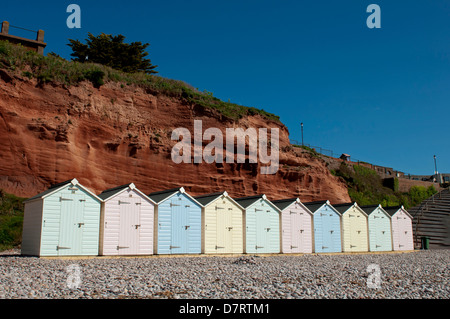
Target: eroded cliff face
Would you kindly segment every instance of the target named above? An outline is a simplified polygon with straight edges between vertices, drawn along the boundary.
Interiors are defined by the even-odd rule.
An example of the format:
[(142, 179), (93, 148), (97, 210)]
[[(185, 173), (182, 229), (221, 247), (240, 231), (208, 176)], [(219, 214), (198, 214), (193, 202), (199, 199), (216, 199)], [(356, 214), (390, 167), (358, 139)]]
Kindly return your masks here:
[[(154, 96), (137, 87), (108, 83), (96, 90), (88, 81), (72, 87), (52, 84), (37, 85), (36, 81), (10, 75), (3, 71), (0, 81), (0, 188), (17, 196), (30, 197), (44, 190), (52, 184), (74, 178), (98, 194), (105, 189), (133, 182), (145, 193), (182, 186), (193, 195), (197, 195), (226, 190), (231, 196), (238, 197), (265, 193), (272, 200), (299, 196), (302, 201), (323, 200), (327, 199), (334, 203), (346, 202), (350, 200), (345, 184), (330, 174), (323, 160), (313, 157), (308, 153), (290, 147), (288, 130), (283, 124), (267, 120), (259, 116), (251, 116), (236, 122), (229, 120), (213, 110), (187, 104), (182, 101), (162, 95)], [(171, 158), (172, 147), (178, 142), (171, 140), (172, 130), (182, 127), (194, 132), (194, 120), (203, 120), (203, 130), (211, 127), (220, 128), (226, 137), (225, 128), (280, 128), (280, 164), (278, 172), (273, 175), (261, 175), (260, 164), (206, 164), (175, 164)], [(210, 141), (204, 141), (205, 147)]]

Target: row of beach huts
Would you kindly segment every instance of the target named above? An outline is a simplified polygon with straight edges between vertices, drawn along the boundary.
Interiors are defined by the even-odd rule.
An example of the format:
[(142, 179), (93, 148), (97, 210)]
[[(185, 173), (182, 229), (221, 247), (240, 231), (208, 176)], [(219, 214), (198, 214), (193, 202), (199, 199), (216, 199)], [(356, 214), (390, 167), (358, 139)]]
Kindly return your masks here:
[(98, 196), (74, 179), (53, 186), (25, 202), (22, 248), (22, 255), (47, 257), (58, 256), (119, 256), (197, 254), (243, 254), (365, 252), (413, 250), (412, 218), (403, 207), (384, 208), (379, 205), (360, 207), (355, 203), (332, 205), (327, 201), (303, 203), (297, 198), (271, 201), (264, 195), (241, 198), (232, 198), (225, 192), (192, 197), (182, 187), (145, 195), (133, 183), (107, 190)]

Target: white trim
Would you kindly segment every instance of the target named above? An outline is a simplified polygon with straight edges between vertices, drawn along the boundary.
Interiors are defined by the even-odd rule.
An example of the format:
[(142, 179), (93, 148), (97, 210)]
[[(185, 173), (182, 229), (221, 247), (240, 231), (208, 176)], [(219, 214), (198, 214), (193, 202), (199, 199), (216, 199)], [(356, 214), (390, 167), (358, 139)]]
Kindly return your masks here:
[(28, 200), (24, 201), (24, 204), (27, 203), (33, 202), (37, 200), (43, 200), (48, 197), (58, 192), (62, 189), (66, 187), (70, 184), (77, 186), (82, 189), (86, 192), (91, 195), (101, 203), (103, 200), (94, 193), (87, 188), (80, 184), (77, 179), (74, 178), (73, 180), (55, 189), (47, 194), (44, 195), (40, 197), (36, 198), (32, 200)]
[(169, 199), (175, 195), (179, 193), (184, 194), (194, 201), (197, 204), (202, 208), (206, 206), (204, 206), (200, 203), (193, 197), (189, 194), (187, 193), (183, 187), (180, 188), (180, 189), (169, 196), (168, 196), (157, 203), (157, 205), (159, 205), (163, 202)]
[(243, 211), (245, 211), (245, 208), (243, 207), (238, 203), (231, 197), (230, 197), (226, 191), (219, 195), (218, 195), (216, 199), (213, 200), (207, 204), (203, 206), (202, 207), (206, 208), (214, 203), (222, 197), (226, 197), (228, 199), (240, 209)]
[(246, 207), (248, 208), (245, 209), (249, 209), (252, 206), (256, 204), (256, 202), (262, 199), (263, 200), (269, 203), (278, 213), (282, 213), (282, 211), (274, 204), (269, 200), (268, 200), (266, 195), (264, 193), (260, 198), (256, 199), (255, 200), (253, 203)]
[(138, 189), (136, 187), (134, 183), (132, 183), (126, 188), (125, 188), (119, 192), (118, 192), (103, 200), (104, 204), (105, 203), (109, 201), (115, 197), (119, 195), (128, 190), (130, 190), (135, 191), (145, 199), (155, 206), (158, 204), (141, 191)]
[(403, 205), (391, 216), (393, 217), (401, 210), (407, 214), (412, 220), (413, 218), (409, 213), (404, 207)]
[(379, 206), (372, 211), (369, 215), (371, 215), (375, 210), (380, 209), (381, 209), (382, 212), (390, 219), (392, 219), (391, 215), (387, 213), (384, 209), (381, 204)]
[(347, 211), (354, 207), (356, 208), (366, 216), (367, 219), (368, 217), (368, 215), (356, 202), (346, 210), (342, 215), (345, 215), (343, 214), (347, 213)]
[(317, 213), (317, 211), (319, 211), (321, 209), (326, 205), (327, 205), (332, 208), (332, 210), (336, 212), (341, 218), (342, 216), (342, 214), (334, 208), (331, 204), (329, 200), (327, 200), (324, 204), (317, 209), (313, 214)]
[(295, 202), (299, 203), (312, 217), (314, 215), (301, 201), (298, 197)]

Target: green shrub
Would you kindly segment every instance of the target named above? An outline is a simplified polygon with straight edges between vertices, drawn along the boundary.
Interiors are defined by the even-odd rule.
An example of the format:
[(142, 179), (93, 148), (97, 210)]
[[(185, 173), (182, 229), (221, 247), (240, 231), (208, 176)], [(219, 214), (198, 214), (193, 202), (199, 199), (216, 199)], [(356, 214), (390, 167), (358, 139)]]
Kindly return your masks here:
[(338, 170), (332, 172), (333, 175), (341, 177), (347, 183), (349, 197), (360, 206), (369, 205), (396, 206), (403, 205), (406, 209), (417, 206), (424, 200), (437, 193), (436, 189), (432, 185), (428, 188), (421, 186), (413, 186), (409, 192), (398, 192), (399, 180), (395, 178), (393, 187), (384, 187), (382, 178), (372, 169), (358, 165), (350, 166), (342, 162)]
[(87, 72), (86, 71), (85, 77), (90, 81), (91, 81), (95, 88), (100, 88), (104, 83), (105, 72), (104, 72), (101, 70), (91, 70)]
[(7, 194), (4, 191), (0, 190), (0, 251), (13, 248), (21, 243), (22, 232), (23, 224), (23, 213), (24, 207), (23, 202), (25, 199), (13, 195)]

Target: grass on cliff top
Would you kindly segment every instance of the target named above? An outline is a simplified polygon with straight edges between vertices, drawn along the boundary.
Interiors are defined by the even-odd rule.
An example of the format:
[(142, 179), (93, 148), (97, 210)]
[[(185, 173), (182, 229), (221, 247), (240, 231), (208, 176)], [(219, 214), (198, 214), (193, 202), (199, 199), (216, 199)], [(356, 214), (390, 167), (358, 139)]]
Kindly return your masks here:
[(13, 45), (6, 41), (0, 41), (0, 68), (11, 70), (21, 77), (35, 78), (41, 83), (53, 82), (68, 85), (74, 85), (85, 80), (91, 81), (95, 87), (100, 87), (106, 81), (116, 82), (125, 85), (135, 85), (146, 89), (148, 93), (165, 95), (182, 99), (189, 103), (198, 105), (208, 108), (216, 109), (221, 114), (233, 120), (237, 120), (250, 115), (259, 115), (267, 119), (280, 122), (280, 117), (253, 107), (248, 107), (224, 101), (214, 97), (212, 93), (206, 92), (201, 92), (182, 81), (167, 79), (159, 76), (140, 73), (129, 74), (99, 64), (89, 63), (82, 63), (66, 60), (56, 55), (42, 56), (19, 45)]
[(22, 232), (24, 211), (24, 207), (23, 203), (25, 199), (12, 195), (8, 194), (4, 192), (0, 188), (0, 251), (11, 249), (21, 244), (22, 238)]
[(342, 162), (340, 168), (336, 171), (331, 172), (335, 175), (343, 178), (347, 184), (349, 196), (353, 202), (357, 202), (359, 206), (380, 204), (384, 207), (389, 206), (398, 206), (403, 205), (407, 209), (418, 206), (423, 200), (427, 199), (438, 192), (433, 186), (427, 188), (422, 186), (413, 186), (408, 193), (400, 192), (394, 188), (385, 187), (381, 178), (375, 171), (364, 166), (356, 165), (351, 166)]

